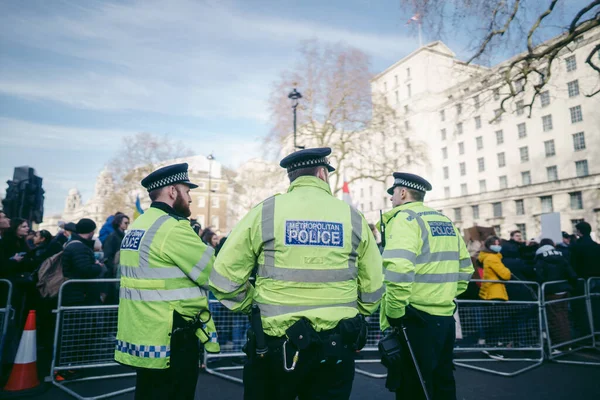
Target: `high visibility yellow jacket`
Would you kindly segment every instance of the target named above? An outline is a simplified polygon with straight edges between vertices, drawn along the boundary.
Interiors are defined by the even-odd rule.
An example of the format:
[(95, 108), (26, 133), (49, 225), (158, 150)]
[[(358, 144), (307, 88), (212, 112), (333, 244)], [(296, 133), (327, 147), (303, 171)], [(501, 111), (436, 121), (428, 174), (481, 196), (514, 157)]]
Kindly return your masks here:
[[(308, 318), (317, 331), (332, 329), (343, 319), (355, 317), (358, 312), (368, 315), (377, 310), (383, 290), (382, 261), (374, 237), (362, 215), (349, 205), (333, 196), (328, 184), (315, 177), (302, 176), (294, 181), (286, 194), (271, 197), (250, 211), (232, 231), (216, 260), (210, 278), (211, 291), (230, 310), (248, 312), (253, 302), (259, 306), (265, 333), (272, 336), (283, 336), (287, 328), (302, 317)], [(255, 265), (257, 269), (256, 287), (252, 287), (248, 280)]]
[[(115, 360), (123, 364), (150, 369), (164, 369), (170, 367), (170, 340), (173, 324), (173, 312), (176, 311), (188, 320), (201, 310), (208, 309), (208, 278), (214, 262), (213, 249), (204, 245), (191, 227), (187, 219), (175, 216), (153, 206), (133, 222), (126, 233), (120, 248), (120, 266), (121, 274), (117, 340)], [(212, 318), (205, 327), (208, 337), (200, 329), (195, 333), (205, 344), (206, 351), (219, 352), (215, 327)]]
[(466, 290), (469, 280), (473, 273), (473, 266), (465, 244), (458, 230), (448, 218), (439, 212), (423, 205), (423, 202), (412, 202), (396, 207), (383, 215), (385, 227), (385, 245), (383, 256), (386, 290), (382, 303), (380, 318), (381, 330), (389, 328), (387, 317), (398, 318), (404, 316), (406, 306), (410, 304), (417, 309), (432, 315), (443, 316), (452, 316), (455, 308), (454, 298)]

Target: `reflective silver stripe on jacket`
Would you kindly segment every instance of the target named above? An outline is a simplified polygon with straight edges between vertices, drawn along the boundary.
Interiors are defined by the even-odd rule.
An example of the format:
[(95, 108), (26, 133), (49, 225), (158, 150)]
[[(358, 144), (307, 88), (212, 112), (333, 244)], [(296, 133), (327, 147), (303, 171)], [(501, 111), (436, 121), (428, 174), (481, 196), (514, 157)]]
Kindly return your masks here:
[(382, 255), (383, 258), (401, 258), (405, 259), (409, 261), (413, 264), (415, 264), (417, 259), (417, 255), (413, 252), (405, 249), (385, 249)]
[(210, 275), (210, 281), (224, 292), (230, 293), (234, 292), (244, 285), (244, 283), (237, 283), (222, 275), (214, 268), (213, 268)]
[(412, 271), (407, 273), (400, 273), (393, 271), (389, 270), (385, 270), (385, 279), (390, 282), (397, 283), (411, 283), (414, 281), (415, 273), (416, 272)]
[(274, 231), (275, 225), (275, 198), (274, 196), (264, 200), (262, 207), (262, 233), (264, 260), (264, 265), (268, 267), (275, 267), (275, 235)]
[(468, 280), (470, 277), (470, 274), (466, 273), (436, 273), (432, 274), (419, 274), (415, 275), (414, 283), (448, 283), (457, 282), (460, 280), (462, 280), (465, 275), (469, 276)]
[(358, 275), (358, 268), (328, 269), (298, 269), (274, 267), (268, 267), (264, 265), (260, 265), (258, 269), (258, 276), (262, 278), (267, 278), (284, 281), (315, 283), (324, 282), (340, 282), (355, 279)]
[(300, 306), (276, 305), (270, 304), (256, 303), (259, 307), (262, 317), (276, 317), (282, 315), (324, 308), (339, 307), (357, 308), (357, 301), (347, 303), (335, 304)]
[[(351, 243), (351, 250), (349, 255), (348, 268), (340, 269), (307, 269), (281, 268), (275, 266), (275, 197), (271, 197), (263, 202), (262, 211), (262, 235), (263, 241), (264, 263), (259, 266), (257, 273), (258, 277), (284, 281), (315, 283), (326, 282), (338, 282), (356, 279), (358, 275), (358, 271), (356, 264), (358, 253), (357, 251), (362, 238), (362, 216), (354, 208), (350, 207), (351, 213), (352, 234)], [(224, 285), (230, 283), (227, 288), (232, 288), (236, 283), (230, 282), (220, 282)], [(225, 288), (215, 280), (219, 287)]]
[(214, 253), (214, 248), (208, 245), (201, 258), (198, 262), (192, 269), (189, 276), (193, 281), (196, 281), (210, 262), (211, 258)]
[(224, 299), (220, 300), (221, 304), (227, 308), (232, 309), (244, 301), (246, 297), (247, 291), (248, 290), (243, 290), (234, 297), (232, 298)]
[(359, 289), (358, 293), (358, 297), (361, 302), (370, 303), (374, 303), (380, 300), (382, 296), (385, 291), (385, 286), (381, 286), (377, 291), (370, 293), (361, 292)]
[(197, 286), (177, 289), (138, 289), (120, 286), (120, 298), (135, 301), (174, 301), (198, 298), (199, 297), (208, 297), (208, 292), (205, 290)]
[(466, 258), (459, 261), (459, 267), (462, 268), (468, 267), (472, 265), (472, 262), (470, 258)]
[(177, 267), (146, 267), (146, 268), (131, 266), (121, 265), (120, 267), (121, 275), (128, 278), (139, 279), (163, 279), (184, 278), (188, 277)]

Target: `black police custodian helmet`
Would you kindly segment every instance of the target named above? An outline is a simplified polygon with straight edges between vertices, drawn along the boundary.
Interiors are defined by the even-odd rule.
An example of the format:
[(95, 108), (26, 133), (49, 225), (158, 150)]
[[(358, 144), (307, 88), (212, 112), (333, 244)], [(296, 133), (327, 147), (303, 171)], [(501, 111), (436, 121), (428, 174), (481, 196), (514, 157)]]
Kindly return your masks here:
[(188, 172), (188, 163), (181, 163), (163, 167), (151, 173), (141, 181), (142, 186), (148, 190), (148, 192), (164, 187), (180, 183), (188, 186), (192, 189), (196, 188), (199, 186), (189, 181)]
[(331, 148), (327, 147), (321, 148), (314, 148), (297, 151), (287, 156), (280, 161), (280, 165), (282, 168), (286, 168), (288, 173), (298, 169), (322, 166), (326, 167), (329, 172), (335, 171), (335, 168), (330, 165), (327, 158), (331, 153)]
[(393, 186), (387, 190), (388, 194), (392, 195), (395, 187), (400, 186), (424, 192), (432, 190), (431, 184), (426, 180), (420, 176), (408, 173), (395, 172), (393, 173), (394, 181)]

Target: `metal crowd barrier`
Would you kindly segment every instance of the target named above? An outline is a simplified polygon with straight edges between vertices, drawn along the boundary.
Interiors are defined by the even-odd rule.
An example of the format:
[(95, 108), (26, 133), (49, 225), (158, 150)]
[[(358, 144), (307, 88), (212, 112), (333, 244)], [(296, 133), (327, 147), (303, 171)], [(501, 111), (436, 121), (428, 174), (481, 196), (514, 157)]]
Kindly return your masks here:
[(209, 300), (209, 306), (217, 331), (221, 352), (217, 354), (209, 353), (205, 351), (204, 358), (206, 372), (241, 384), (243, 379), (230, 375), (223, 371), (242, 371), (246, 358), (246, 354), (241, 350), (246, 342), (246, 333), (249, 326), (249, 321), (247, 316), (240, 313), (233, 313), (228, 309), (216, 300)]
[[(545, 282), (542, 286), (544, 317), (548, 350), (547, 355), (549, 360), (560, 363), (588, 365), (600, 365), (600, 358), (589, 354), (589, 350), (599, 350), (596, 346), (595, 331), (594, 316), (598, 325), (598, 305), (600, 286), (596, 286), (600, 281), (596, 278), (591, 278), (586, 282), (580, 279), (573, 293), (549, 294), (553, 285), (568, 282), (562, 281)], [(574, 356), (574, 359), (564, 359), (568, 356)], [(592, 297), (592, 289), (596, 292)]]
[[(381, 359), (379, 354), (378, 345), (384, 334), (380, 329), (380, 311), (378, 310), (373, 314), (365, 318), (368, 325), (368, 332), (366, 346), (359, 352), (359, 358), (355, 360), (356, 365), (355, 372), (373, 378), (382, 379), (387, 377), (387, 372), (380, 373), (363, 369), (370, 364), (377, 364), (376, 369), (381, 370), (385, 370), (381, 363)], [(360, 364), (367, 364), (361, 367)]]
[(589, 298), (589, 312), (591, 325), (591, 329), (593, 333), (593, 344), (594, 348), (600, 348), (600, 278), (596, 277), (597, 278), (589, 278), (587, 282), (587, 290)]
[(544, 362), (542, 315), (542, 306), (540, 300), (540, 285), (535, 282), (517, 281), (471, 280), (475, 282), (502, 284), (506, 286), (512, 285), (509, 292), (518, 293), (518, 300), (499, 301), (493, 300), (456, 300), (457, 306), (457, 331), (457, 337), (454, 350), (455, 357), (454, 365), (503, 376), (514, 376), (539, 366)]
[(4, 347), (6, 339), (10, 318), (11, 310), (12, 288), (12, 283), (8, 280), (0, 279), (0, 302), (0, 336), (0, 374), (2, 373), (1, 369), (3, 364), (2, 359), (4, 352)]
[[(85, 397), (67, 386), (75, 383), (101, 379), (131, 377), (135, 376), (135, 372), (118, 373), (120, 365), (114, 361), (117, 328), (118, 304), (110, 305), (101, 305), (99, 295), (109, 285), (118, 283), (120, 279), (96, 279), (94, 280), (68, 280), (61, 286), (58, 298), (58, 302), (51, 374), (52, 383), (60, 389), (80, 400), (91, 400), (102, 399), (134, 391), (136, 387), (131, 387), (91, 397)], [(85, 292), (85, 299), (81, 305), (79, 301), (73, 305), (70, 296), (73, 290)], [(81, 376), (72, 379), (58, 380), (56, 375), (65, 372), (69, 374), (77, 373)]]

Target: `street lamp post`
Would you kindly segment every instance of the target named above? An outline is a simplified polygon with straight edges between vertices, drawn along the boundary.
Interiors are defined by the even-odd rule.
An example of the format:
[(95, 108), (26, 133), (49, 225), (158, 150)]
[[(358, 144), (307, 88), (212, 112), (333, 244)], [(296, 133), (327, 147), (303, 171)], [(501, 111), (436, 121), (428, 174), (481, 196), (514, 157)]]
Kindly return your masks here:
[(294, 149), (304, 149), (306, 146), (298, 146), (296, 141), (297, 135), (297, 112), (298, 100), (302, 97), (301, 93), (294, 88), (292, 92), (289, 93), (288, 98), (292, 100), (293, 118), (293, 129), (294, 137), (293, 139)]
[(212, 164), (213, 159), (214, 161), (214, 157), (212, 153), (207, 156), (207, 158), (209, 163), (208, 178), (208, 189), (207, 216), (207, 220), (205, 224), (205, 228), (209, 226), (210, 226), (211, 208), (211, 194), (212, 190), (211, 186)]

